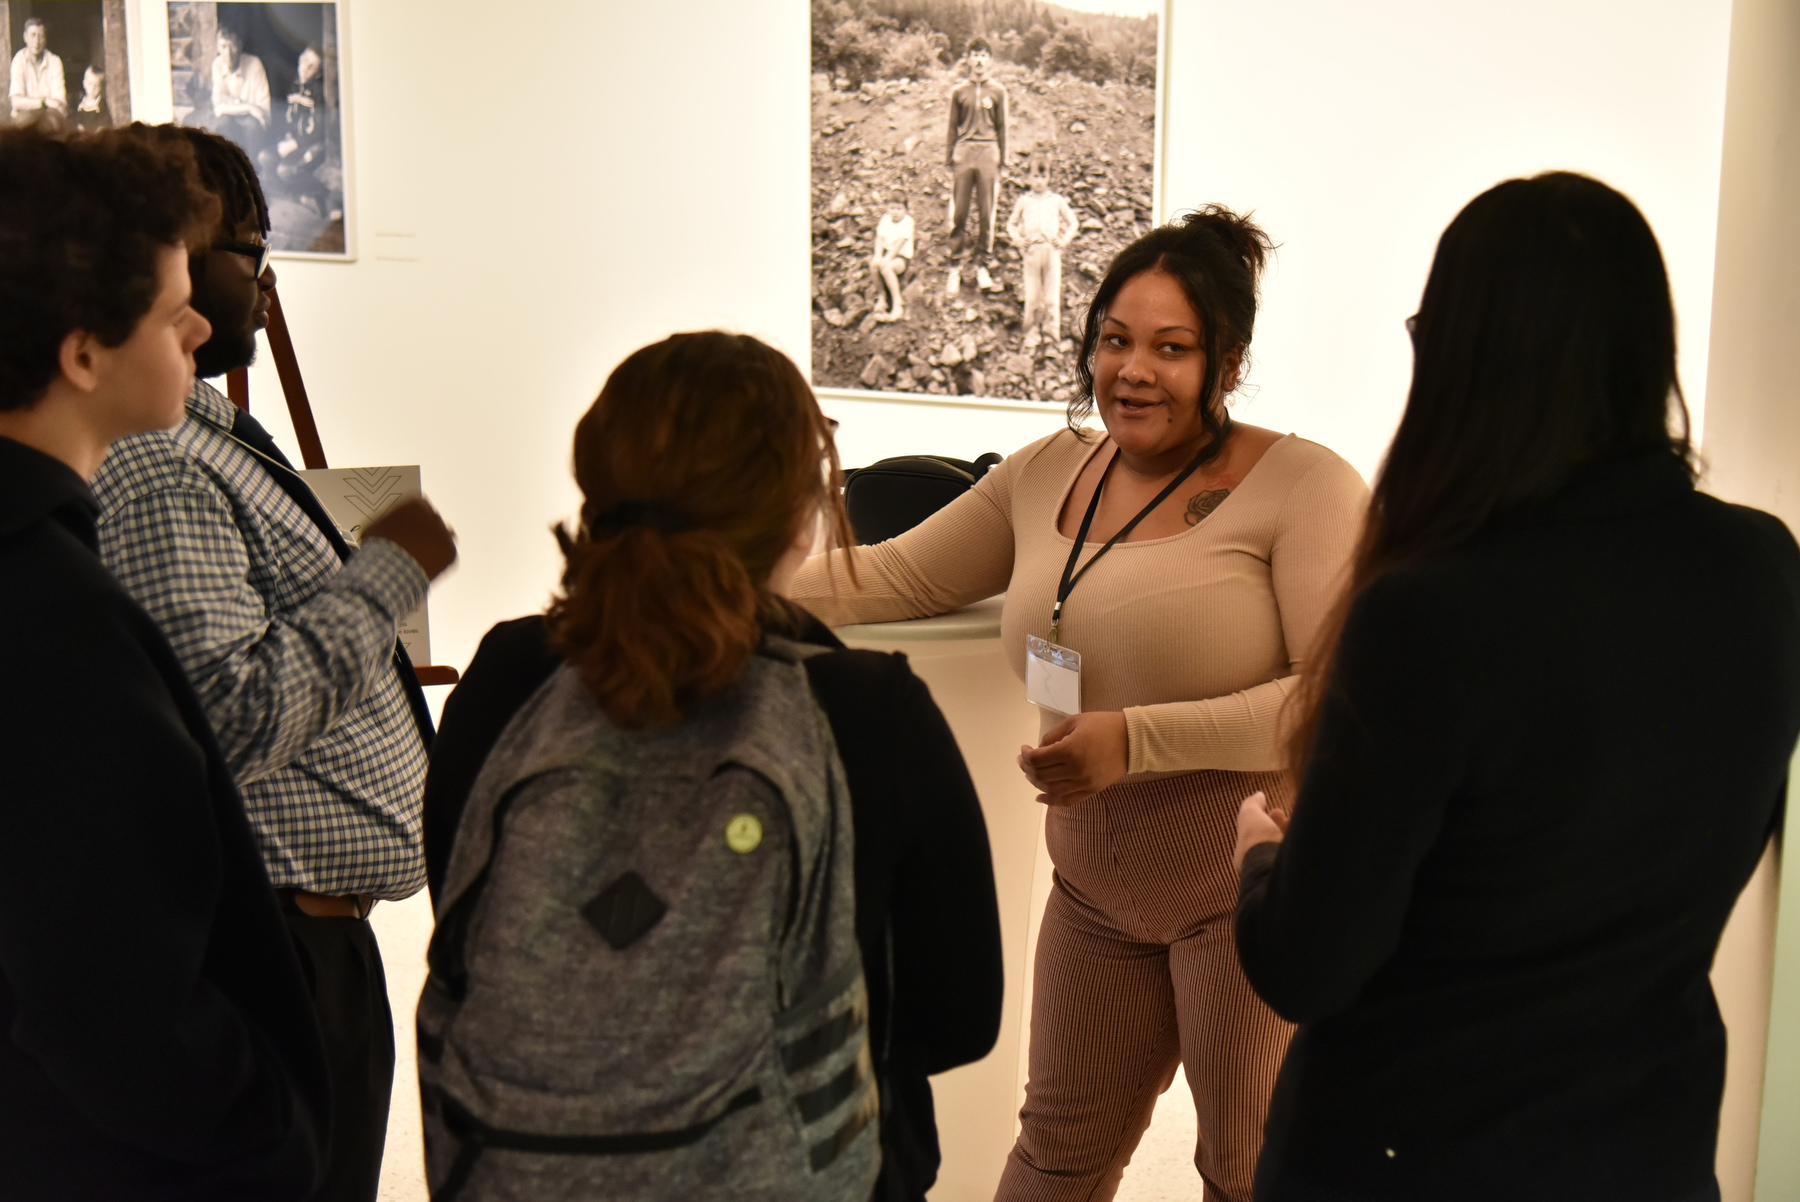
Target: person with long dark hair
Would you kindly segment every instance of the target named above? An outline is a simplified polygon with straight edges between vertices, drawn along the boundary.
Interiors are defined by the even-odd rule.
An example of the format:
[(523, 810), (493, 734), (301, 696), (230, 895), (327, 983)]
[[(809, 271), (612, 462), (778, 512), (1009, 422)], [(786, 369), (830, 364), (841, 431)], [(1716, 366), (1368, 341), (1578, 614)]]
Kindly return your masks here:
[[(1183, 1064), (1199, 1115), (1196, 1162), (1210, 1196), (1248, 1202), (1268, 1096), (1291, 1030), (1254, 995), (1238, 967), (1230, 930), (1236, 878), (1229, 859), (1234, 809), (1248, 790), (1286, 794), (1280, 721), (1284, 703), (1341, 586), (1368, 494), (1356, 470), (1318, 443), (1233, 421), (1225, 403), (1244, 371), (1269, 239), (1249, 218), (1211, 205), (1132, 243), (1115, 258), (1089, 307), (1077, 369), (1083, 386), (1064, 429), (1015, 453), (925, 523), (883, 544), (812, 559), (796, 580), (794, 598), (832, 622), (884, 621), (938, 614), (1005, 591), (1001, 638), (1019, 676), (1029, 679), (1028, 640), (1080, 655), (1079, 697), (1046, 697), (1041, 746), (1021, 750), (1020, 766), (1049, 808), (1045, 835), (1056, 872), (1036, 949), (1029, 1079), (1018, 1138), (997, 1194), (1004, 1201), (1111, 1198), (1159, 1097)], [(1106, 434), (1081, 429), (1096, 409)]]
[(1275, 1091), (1255, 1195), (1265, 1202), (1413, 1199), (1698, 1202), (1719, 1197), (1713, 1169), (1726, 1040), (1707, 974), (1725, 922), (1778, 822), (1800, 719), (1800, 550), (1777, 518), (1699, 494), (1676, 369), (1675, 324), (1663, 259), (1649, 224), (1624, 195), (1590, 178), (1562, 172), (1504, 182), (1473, 200), (1444, 231), (1412, 329), (1416, 358), (1408, 405), (1375, 488), (1348, 595), (1305, 681), (1293, 748), (1303, 781), (1289, 822), (1252, 794), (1239, 810), (1237, 947), (1250, 981), (1275, 1010), (1300, 1025)]

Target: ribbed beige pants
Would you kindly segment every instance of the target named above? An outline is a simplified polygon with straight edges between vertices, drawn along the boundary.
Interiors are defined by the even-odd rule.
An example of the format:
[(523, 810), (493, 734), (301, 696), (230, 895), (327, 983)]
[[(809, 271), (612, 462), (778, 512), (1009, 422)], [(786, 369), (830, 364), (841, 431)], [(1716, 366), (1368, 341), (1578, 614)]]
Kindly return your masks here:
[(1195, 1164), (1206, 1183), (1207, 1202), (1249, 1202), (1269, 1096), (1293, 1029), (1257, 998), (1238, 965), (1232, 933), (1237, 881), (1229, 863), (1241, 798), (1261, 788), (1284, 807), (1292, 791), (1280, 774), (1201, 772), (1154, 782), (1116, 785), (1080, 805), (1049, 810), (1046, 834), (1056, 876), (1037, 942), (1027, 1093), (1020, 1132), (996, 1194), (997, 1202), (1097, 1202), (1111, 1197), (1178, 1063), (1185, 1067), (1198, 1118)]

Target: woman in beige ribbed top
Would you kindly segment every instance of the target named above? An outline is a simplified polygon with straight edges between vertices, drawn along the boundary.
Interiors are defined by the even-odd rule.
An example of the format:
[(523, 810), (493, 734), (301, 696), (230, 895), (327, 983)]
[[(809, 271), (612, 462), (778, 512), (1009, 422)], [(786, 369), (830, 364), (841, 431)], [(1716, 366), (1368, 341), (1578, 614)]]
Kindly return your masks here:
[[(1083, 710), (1124, 712), (1129, 772), (1133, 777), (1211, 769), (1264, 772), (1281, 767), (1279, 715), (1308, 647), (1336, 596), (1346, 558), (1358, 532), (1367, 489), (1355, 470), (1325, 447), (1290, 434), (1272, 443), (1238, 485), (1200, 522), (1164, 537), (1127, 537), (1079, 581), (1061, 617), (1061, 643), (1081, 652)], [(1005, 591), (1001, 639), (1016, 674), (1023, 680), (1026, 636), (1047, 637), (1056, 590), (1074, 540), (1059, 529), (1059, 516), (1072, 509), (1077, 522), (1093, 490), (1072, 490), (1082, 469), (1115, 453), (1113, 440), (1061, 431), (1031, 444), (991, 469), (973, 490), (909, 533), (856, 553), (860, 589), (850, 583), (840, 556), (832, 581), (820, 556), (805, 568), (794, 598), (835, 625), (935, 616)], [(1219, 490), (1216, 477), (1188, 484), (1194, 499)], [(1102, 544), (1091, 536), (1077, 568)], [(1239, 425), (1240, 437), (1261, 433)], [(1046, 729), (1062, 718), (1046, 714)]]
[[(1202, 465), (1079, 580), (1063, 607), (1059, 642), (1081, 653), (1082, 715), (1046, 715), (1044, 745), (1021, 753), (1021, 766), (1049, 804), (1045, 837), (1057, 871), (1036, 944), (1028, 1096), (997, 1198), (1012, 1202), (1110, 1198), (1161, 1093), (1184, 1063), (1199, 1115), (1196, 1161), (1212, 1197), (1248, 1202), (1270, 1092), (1291, 1030), (1253, 994), (1237, 963), (1231, 926), (1236, 880), (1230, 861), (1238, 802), (1258, 789), (1283, 802), (1281, 708), (1335, 599), (1360, 526), (1368, 490), (1352, 467), (1319, 444), (1229, 422), (1221, 399), (1235, 387), (1254, 316), (1254, 281), (1267, 241), (1248, 221), (1212, 208), (1121, 251), (1095, 298), (1083, 343), (1105, 438), (1062, 431), (1018, 451), (924, 524), (884, 544), (855, 549), (856, 585), (839, 554), (808, 561), (790, 596), (834, 625), (936, 615), (1005, 590), (1001, 638), (1021, 679), (1028, 634), (1047, 638), (1058, 585), (1090, 501), (1100, 493), (1082, 564), (1193, 461)], [(1214, 323), (1215, 364), (1207, 359), (1207, 321)]]

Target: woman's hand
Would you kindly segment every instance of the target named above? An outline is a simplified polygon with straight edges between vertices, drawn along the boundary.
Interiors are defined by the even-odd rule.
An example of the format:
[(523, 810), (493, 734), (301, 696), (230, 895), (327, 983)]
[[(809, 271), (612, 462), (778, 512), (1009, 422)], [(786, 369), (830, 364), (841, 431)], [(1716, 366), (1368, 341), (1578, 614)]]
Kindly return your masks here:
[(1238, 811), (1236, 841), (1233, 856), (1234, 869), (1241, 873), (1244, 859), (1251, 848), (1264, 843), (1281, 843), (1289, 822), (1289, 815), (1283, 811), (1270, 809), (1265, 793), (1258, 791), (1245, 798)]
[(1023, 746), (1017, 762), (1031, 784), (1040, 790), (1038, 802), (1050, 805), (1073, 805), (1083, 801), (1125, 776), (1128, 762), (1127, 726), (1124, 712), (1092, 712), (1071, 716), (1047, 732), (1038, 748)]

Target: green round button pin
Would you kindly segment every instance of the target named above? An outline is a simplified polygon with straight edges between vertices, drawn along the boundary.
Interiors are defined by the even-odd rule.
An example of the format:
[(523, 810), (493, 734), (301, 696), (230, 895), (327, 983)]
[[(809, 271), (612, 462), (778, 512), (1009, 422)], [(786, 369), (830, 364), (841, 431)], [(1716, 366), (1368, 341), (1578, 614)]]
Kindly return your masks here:
[(737, 854), (747, 854), (758, 847), (763, 837), (763, 828), (761, 822), (755, 815), (748, 813), (740, 813), (733, 816), (726, 826), (725, 837), (728, 846)]

